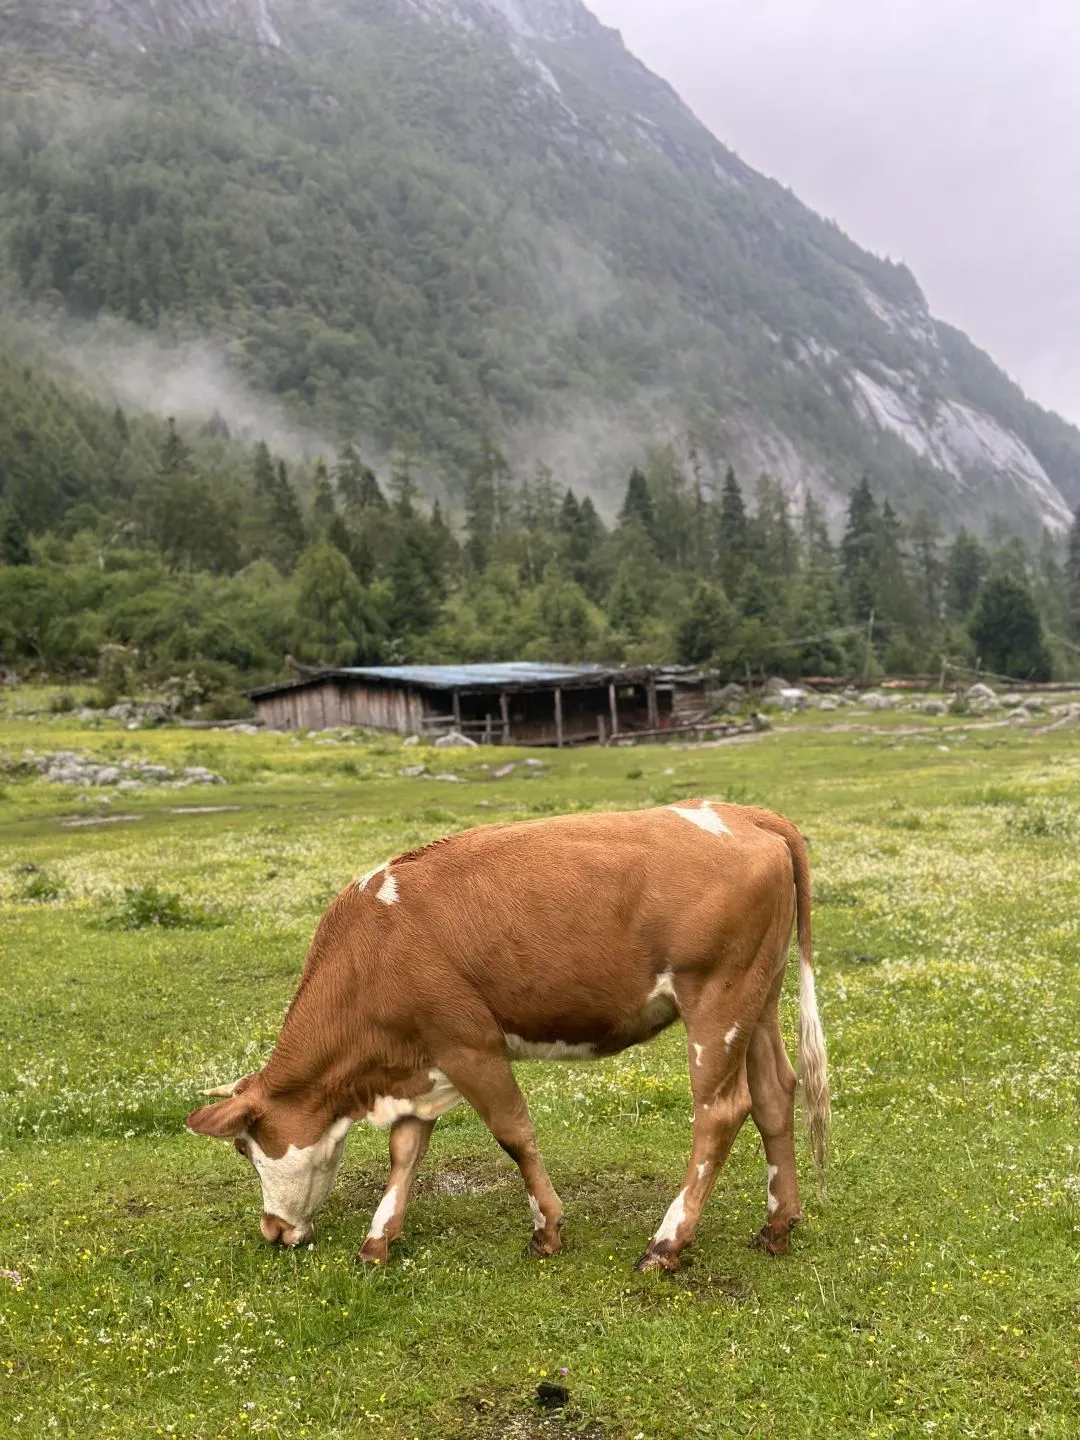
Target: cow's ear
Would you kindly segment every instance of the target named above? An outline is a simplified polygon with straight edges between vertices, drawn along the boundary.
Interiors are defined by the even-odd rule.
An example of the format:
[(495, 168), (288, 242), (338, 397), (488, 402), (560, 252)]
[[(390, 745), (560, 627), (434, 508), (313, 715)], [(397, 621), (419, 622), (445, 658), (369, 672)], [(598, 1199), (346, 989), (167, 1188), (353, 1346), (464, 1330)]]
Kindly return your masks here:
[(248, 1129), (253, 1117), (253, 1106), (250, 1098), (239, 1095), (219, 1103), (202, 1107), (188, 1116), (185, 1123), (195, 1133), (225, 1139), (235, 1138)]
[(227, 1084), (199, 1092), (206, 1097), (222, 1097), (229, 1098), (242, 1094), (249, 1088), (256, 1078), (256, 1072), (243, 1077)]

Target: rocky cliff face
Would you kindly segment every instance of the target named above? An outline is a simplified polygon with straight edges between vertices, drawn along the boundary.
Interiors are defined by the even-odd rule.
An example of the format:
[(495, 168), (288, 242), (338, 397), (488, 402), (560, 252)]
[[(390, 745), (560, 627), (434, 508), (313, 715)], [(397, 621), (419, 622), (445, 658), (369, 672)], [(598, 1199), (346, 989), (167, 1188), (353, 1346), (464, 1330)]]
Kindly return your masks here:
[(98, 28), (112, 43), (144, 45), (154, 41), (184, 44), (213, 31), (223, 32), (276, 50), (283, 45), (281, 31), (267, 0), (168, 0), (165, 4), (151, 0), (91, 0), (73, 12), (73, 16)]

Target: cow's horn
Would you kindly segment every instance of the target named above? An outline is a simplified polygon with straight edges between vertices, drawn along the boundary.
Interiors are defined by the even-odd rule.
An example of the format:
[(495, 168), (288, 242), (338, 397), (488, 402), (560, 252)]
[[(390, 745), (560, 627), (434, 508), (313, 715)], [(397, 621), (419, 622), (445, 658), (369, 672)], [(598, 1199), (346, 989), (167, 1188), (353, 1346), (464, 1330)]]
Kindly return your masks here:
[(247, 1077), (241, 1077), (241, 1079), (236, 1080), (226, 1085), (204, 1090), (199, 1093), (205, 1097), (214, 1097), (231, 1098), (237, 1094), (240, 1086)]

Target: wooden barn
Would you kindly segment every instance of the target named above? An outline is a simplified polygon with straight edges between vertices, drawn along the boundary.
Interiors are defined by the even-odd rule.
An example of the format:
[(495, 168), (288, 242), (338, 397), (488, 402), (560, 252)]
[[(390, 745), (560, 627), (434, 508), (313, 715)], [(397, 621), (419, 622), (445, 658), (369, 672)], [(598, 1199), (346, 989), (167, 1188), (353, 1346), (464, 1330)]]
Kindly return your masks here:
[(524, 662), (446, 666), (353, 667), (327, 670), (251, 692), (260, 722), (274, 729), (322, 729), (354, 725), (412, 735), (436, 736), (454, 729), (481, 743), (551, 746), (608, 742), (621, 736), (662, 732), (704, 717), (708, 706), (706, 674), (679, 667), (612, 668), (595, 665), (553, 665)]

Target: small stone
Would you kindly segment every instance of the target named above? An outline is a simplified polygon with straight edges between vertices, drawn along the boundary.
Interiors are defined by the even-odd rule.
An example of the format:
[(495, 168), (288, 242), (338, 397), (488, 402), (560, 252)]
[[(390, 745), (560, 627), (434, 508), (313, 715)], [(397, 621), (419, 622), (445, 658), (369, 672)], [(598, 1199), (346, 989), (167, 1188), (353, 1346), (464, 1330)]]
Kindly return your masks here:
[(505, 778), (514, 772), (517, 767), (516, 762), (511, 762), (497, 768), (492, 774), (492, 778), (497, 780)]
[(413, 734), (405, 738), (403, 742), (403, 747), (410, 747), (419, 746), (421, 742), (421, 736)]
[(418, 778), (428, 774), (428, 766), (420, 764), (402, 768), (399, 773), (402, 777), (409, 778)]
[(435, 774), (434, 778), (436, 781), (454, 783), (464, 783), (462, 777), (449, 772)]
[(478, 742), (466, 736), (461, 731), (452, 730), (438, 738), (435, 742), (436, 748), (477, 748)]

